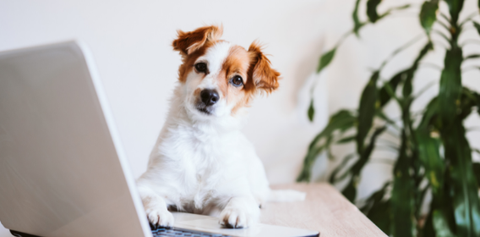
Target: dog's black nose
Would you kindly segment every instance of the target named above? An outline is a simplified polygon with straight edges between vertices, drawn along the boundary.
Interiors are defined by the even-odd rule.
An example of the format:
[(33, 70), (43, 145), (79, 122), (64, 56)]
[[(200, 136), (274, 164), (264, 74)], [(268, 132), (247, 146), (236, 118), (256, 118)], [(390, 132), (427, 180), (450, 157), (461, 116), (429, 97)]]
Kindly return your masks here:
[(203, 90), (202, 90), (200, 95), (203, 103), (207, 106), (209, 106), (215, 104), (219, 99), (219, 95), (216, 90), (210, 89), (205, 89)]

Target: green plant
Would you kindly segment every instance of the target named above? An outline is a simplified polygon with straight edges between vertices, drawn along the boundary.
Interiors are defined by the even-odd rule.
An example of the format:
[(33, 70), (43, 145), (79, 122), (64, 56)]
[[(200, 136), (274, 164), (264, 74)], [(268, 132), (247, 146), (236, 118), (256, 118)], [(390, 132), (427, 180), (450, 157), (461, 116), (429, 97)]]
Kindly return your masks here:
[[(475, 111), (480, 114), (480, 94), (462, 85), (462, 65), (464, 61), (480, 58), (480, 54), (468, 55), (463, 54), (464, 45), (459, 43), (459, 36), (465, 31), (465, 27), (473, 25), (480, 35), (480, 24), (473, 20), (478, 14), (478, 10), (461, 21), (459, 16), (464, 4), (464, 0), (426, 0), (420, 7), (419, 21), (425, 32), (424, 36), (428, 41), (418, 54), (411, 66), (400, 71), (388, 80), (382, 80), (381, 71), (391, 58), (411, 45), (414, 41), (408, 43), (397, 50), (374, 71), (362, 92), (358, 110), (341, 110), (331, 116), (327, 125), (314, 139), (308, 148), (303, 167), (297, 181), (310, 181), (312, 165), (320, 153), (326, 151), (331, 158), (331, 145), (356, 142), (356, 151), (342, 159), (340, 165), (332, 171), (329, 181), (333, 183), (344, 182), (343, 195), (352, 202), (356, 200), (357, 188), (361, 171), (369, 161), (380, 135), (391, 130), (397, 130), (400, 143), (396, 148), (397, 154), (393, 169), (393, 178), (363, 202), (360, 208), (373, 222), (387, 234), (398, 237), (419, 236), (480, 236), (480, 202), (478, 193), (480, 181), (480, 164), (472, 161), (472, 152), (480, 152), (471, 147), (466, 137), (465, 118)], [(431, 39), (431, 34), (438, 34), (448, 42), (439, 84), (438, 94), (427, 104), (421, 113), (413, 113), (411, 107), (418, 95), (412, 94), (414, 77), (424, 58), (439, 43)], [(358, 9), (363, 0), (356, 0), (353, 16), (354, 29), (342, 37), (335, 47), (321, 56), (317, 70), (319, 72), (329, 65), (334, 57), (336, 50), (347, 36), (358, 33), (366, 24), (374, 23), (388, 16), (393, 12), (415, 7), (411, 5), (395, 7), (382, 14), (376, 11), (381, 0), (366, 0), (368, 21), (360, 22), (358, 15)], [(401, 118), (398, 122), (384, 114), (384, 107), (390, 101), (397, 103), (401, 111)], [(432, 192), (432, 199), (427, 216), (422, 216), (420, 211), (426, 192)], [(312, 121), (315, 112), (312, 99), (308, 112), (308, 118)], [(439, 12), (439, 3), (448, 5), (448, 12)], [(442, 30), (432, 29), (435, 22)], [(349, 130), (356, 131), (351, 137)]]

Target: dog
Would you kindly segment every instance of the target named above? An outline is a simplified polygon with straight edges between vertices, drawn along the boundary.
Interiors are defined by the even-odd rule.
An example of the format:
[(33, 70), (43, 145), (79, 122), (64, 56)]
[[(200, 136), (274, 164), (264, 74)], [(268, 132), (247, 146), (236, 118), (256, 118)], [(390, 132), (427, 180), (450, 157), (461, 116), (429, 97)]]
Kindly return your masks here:
[(150, 156), (147, 170), (136, 182), (149, 221), (153, 226), (172, 227), (175, 220), (169, 210), (175, 210), (207, 215), (220, 212), (219, 224), (228, 228), (246, 228), (258, 222), (260, 214), (260, 207), (267, 201), (295, 201), (304, 199), (306, 194), (292, 190), (271, 190), (262, 164), (255, 152), (254, 147), (240, 131), (246, 117), (249, 105), (254, 97), (259, 94), (269, 94), (279, 87), (280, 73), (272, 68), (269, 60), (262, 51), (262, 47), (255, 41), (247, 49), (220, 39), (224, 27), (212, 25), (199, 28), (190, 32), (177, 31), (178, 35), (172, 45), (174, 50), (180, 53), (182, 61), (178, 74), (178, 83), (174, 91), (168, 116)]

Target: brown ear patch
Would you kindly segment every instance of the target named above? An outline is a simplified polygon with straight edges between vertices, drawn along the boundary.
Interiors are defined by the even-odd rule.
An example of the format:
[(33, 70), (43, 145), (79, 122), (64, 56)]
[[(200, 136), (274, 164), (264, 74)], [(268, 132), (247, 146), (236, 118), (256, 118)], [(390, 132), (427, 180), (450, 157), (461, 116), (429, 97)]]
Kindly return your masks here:
[(251, 61), (250, 67), (248, 71), (248, 79), (254, 82), (256, 89), (260, 89), (266, 92), (266, 93), (270, 93), (278, 88), (279, 86), (278, 80), (280, 79), (280, 73), (277, 71), (271, 68), (271, 64), (269, 59), (264, 55), (262, 51), (262, 47), (259, 43), (255, 41), (249, 46), (248, 52), (250, 53)]
[(184, 83), (189, 72), (193, 70), (193, 64), (197, 58), (204, 54), (207, 49), (216, 43), (220, 41), (219, 39), (224, 31), (222, 26), (213, 26), (208, 26), (202, 27), (190, 32), (184, 32), (180, 30), (177, 31), (178, 35), (177, 39), (173, 41), (172, 45), (175, 51), (179, 51), (182, 56), (182, 63), (179, 69), (179, 81)]
[(223, 32), (223, 26), (218, 26), (213, 25), (211, 26), (207, 26), (199, 28), (193, 31), (188, 32), (184, 32), (180, 30), (177, 31), (177, 39), (173, 41), (172, 45), (175, 51), (180, 51), (180, 53), (184, 56), (188, 55), (194, 52), (204, 46), (206, 42), (211, 41), (216, 41), (222, 36)]

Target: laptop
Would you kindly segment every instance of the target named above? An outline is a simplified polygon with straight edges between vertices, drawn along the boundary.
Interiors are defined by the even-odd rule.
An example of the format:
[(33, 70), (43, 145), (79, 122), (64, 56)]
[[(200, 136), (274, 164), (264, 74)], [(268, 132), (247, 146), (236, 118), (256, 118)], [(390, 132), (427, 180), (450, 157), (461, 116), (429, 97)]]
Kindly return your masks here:
[(320, 236), (316, 231), (261, 224), (246, 229), (227, 229), (221, 227), (216, 218), (212, 217), (179, 212), (174, 212), (175, 224), (173, 228), (154, 228), (149, 225), (124, 152), (100, 81), (95, 69), (90, 53), (84, 45), (76, 40), (48, 45), (0, 52), (0, 221), (14, 236), (73, 237), (105, 236), (109, 237), (205, 236)]

